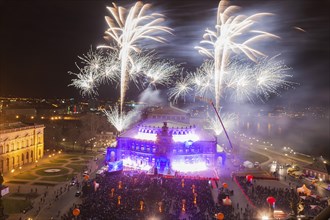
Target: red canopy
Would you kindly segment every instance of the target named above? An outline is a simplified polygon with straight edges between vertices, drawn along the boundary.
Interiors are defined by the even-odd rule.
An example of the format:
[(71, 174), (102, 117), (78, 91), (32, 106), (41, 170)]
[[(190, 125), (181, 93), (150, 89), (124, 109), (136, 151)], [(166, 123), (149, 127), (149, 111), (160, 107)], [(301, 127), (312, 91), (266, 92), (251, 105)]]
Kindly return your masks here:
[(276, 201), (276, 199), (274, 197), (270, 196), (271, 197), (267, 197), (266, 201), (271, 205), (273, 205)]

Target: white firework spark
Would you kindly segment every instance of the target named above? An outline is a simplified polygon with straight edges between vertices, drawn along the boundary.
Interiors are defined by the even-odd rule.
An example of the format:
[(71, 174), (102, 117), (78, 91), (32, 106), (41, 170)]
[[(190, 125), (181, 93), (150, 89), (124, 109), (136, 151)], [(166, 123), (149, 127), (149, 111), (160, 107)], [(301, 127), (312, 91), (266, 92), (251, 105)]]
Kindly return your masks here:
[(78, 78), (72, 79), (72, 83), (68, 86), (73, 86), (80, 90), (82, 96), (86, 96), (98, 95), (97, 88), (101, 83), (109, 82), (107, 81), (113, 82), (118, 81), (118, 63), (115, 53), (109, 53), (104, 56), (103, 52), (98, 50), (95, 51), (91, 48), (87, 53), (82, 55), (83, 56), (78, 56), (81, 65), (85, 65), (81, 68), (76, 62), (76, 65), (79, 71), (78, 73), (74, 73), (69, 71), (69, 74), (73, 74)]
[[(140, 49), (138, 46), (138, 41), (147, 39), (163, 43), (166, 40), (160, 36), (154, 34), (158, 32), (164, 32), (171, 33), (171, 29), (160, 24), (164, 21), (163, 15), (156, 13), (152, 13), (146, 14), (151, 5), (149, 4), (144, 4), (139, 1), (128, 11), (124, 7), (117, 6), (114, 2), (112, 7), (107, 7), (113, 17), (105, 17), (107, 23), (109, 27), (106, 32), (107, 38), (112, 40), (118, 45), (116, 45), (119, 49), (119, 59), (121, 63), (120, 68), (121, 71), (120, 76), (120, 103), (121, 101), (120, 109), (122, 110), (128, 83), (129, 65), (134, 66), (134, 61), (132, 57), (132, 53), (139, 53)], [(116, 50), (118, 49), (112, 46), (100, 46)]]
[(171, 80), (173, 75), (179, 71), (180, 67), (181, 66), (173, 63), (175, 62), (164, 60), (160, 60), (162, 61), (157, 61), (153, 63), (150, 67), (145, 70), (145, 76), (146, 80), (145, 85), (149, 86), (156, 88), (158, 84), (159, 85), (167, 86), (171, 84)]
[(225, 75), (224, 83), (224, 87), (225, 95), (227, 92), (232, 100), (239, 102), (241, 102), (245, 100), (249, 100), (250, 102), (254, 102), (256, 97), (257, 98), (262, 101), (266, 100), (273, 95), (280, 95), (280, 90), (284, 89), (293, 88), (295, 84), (294, 82), (287, 80), (293, 76), (287, 73), (291, 69), (286, 66), (282, 60), (277, 59), (279, 55), (269, 58), (265, 58), (259, 59), (256, 64), (251, 64), (239, 63), (235, 61), (230, 63), (227, 72), (230, 73)]
[[(234, 126), (237, 120), (238, 120), (238, 116), (236, 114), (232, 113), (226, 114), (228, 113), (224, 113), (223, 115), (222, 113), (222, 119), (224, 126), (228, 132), (228, 130), (232, 130), (235, 126)], [(218, 117), (211, 117), (213, 118), (209, 118), (208, 122), (210, 127), (208, 127), (214, 131), (216, 135), (220, 135), (223, 131), (223, 128), (220, 122), (219, 121)]]
[[(248, 45), (266, 37), (273, 37), (278, 38), (278, 36), (264, 31), (256, 30), (250, 30), (250, 29), (257, 19), (266, 15), (272, 15), (269, 13), (258, 13), (247, 17), (243, 15), (234, 15), (238, 8), (237, 6), (229, 6), (229, 1), (225, 0), (221, 0), (218, 5), (217, 20), (214, 31), (207, 29), (206, 30), (201, 43), (206, 44), (211, 46), (211, 49), (199, 46), (195, 48), (201, 53), (213, 59), (214, 59), (214, 87), (216, 108), (220, 109), (220, 100), (223, 84), (223, 75), (227, 66), (229, 56), (231, 52), (237, 53), (242, 52), (250, 59), (254, 61), (259, 57), (264, 55), (259, 51)], [(238, 42), (237, 38), (248, 37), (244, 42)], [(255, 36), (250, 37), (251, 33)], [(248, 32), (249, 36), (245, 36)]]
[(196, 72), (191, 73), (187, 76), (190, 78), (189, 82), (195, 90), (196, 94), (197, 95), (203, 97), (213, 94), (215, 88), (211, 85), (214, 85), (213, 81), (214, 73), (214, 62), (211, 60), (209, 60), (202, 63), (201, 67), (197, 68)]
[(181, 76), (179, 80), (178, 79), (174, 87), (170, 88), (168, 93), (169, 97), (169, 99), (172, 99), (175, 104), (181, 96), (182, 97), (185, 103), (185, 98), (189, 93), (193, 92), (193, 88), (191, 86), (190, 81), (188, 77), (183, 78), (181, 74)]
[[(279, 55), (269, 58), (266, 57), (258, 60), (257, 63), (249, 62), (245, 62), (238, 58), (232, 59), (223, 75), (223, 88), (222, 97), (235, 102), (243, 102), (247, 100), (253, 103), (257, 98), (262, 101), (266, 100), (272, 95), (280, 95), (281, 90), (284, 89), (293, 88), (295, 84), (287, 79), (293, 77), (287, 72), (291, 69), (286, 66), (282, 60), (278, 59)], [(193, 73), (189, 73), (186, 78), (189, 82), (188, 88), (193, 88), (197, 96), (212, 98), (214, 93), (213, 87), (214, 83), (214, 76), (213, 72), (214, 68), (214, 63), (211, 61), (206, 61)], [(181, 90), (177, 90), (178, 94)]]
[(97, 89), (97, 80), (98, 74), (89, 70), (88, 68), (80, 68), (77, 66), (80, 72), (78, 73), (76, 73), (70, 72), (70, 74), (76, 75), (77, 79), (72, 79), (72, 83), (68, 85), (71, 86), (73, 86), (80, 90), (81, 95), (83, 96), (90, 95), (88, 96), (96, 95), (98, 94)]
[(226, 73), (224, 76), (224, 96), (235, 102), (242, 102), (246, 100), (253, 102), (254, 98), (256, 94), (256, 90), (255, 85), (256, 87), (255, 79), (253, 71), (253, 65), (246, 63), (240, 63), (234, 59), (228, 66)]
[[(94, 51), (90, 50), (86, 55), (78, 56), (83, 67), (79, 67), (76, 63), (79, 73), (68, 72), (71, 74), (76, 75), (76, 79), (72, 79), (72, 83), (68, 86), (74, 86), (79, 89), (82, 95), (97, 95), (97, 88), (99, 85), (109, 83), (118, 85), (120, 82), (120, 64), (116, 51), (111, 51), (107, 53), (102, 53), (102, 51)], [(134, 65), (129, 67), (129, 79), (135, 84), (138, 89), (144, 89), (148, 87), (157, 89), (157, 85), (168, 86), (171, 82), (171, 78), (180, 69), (180, 65), (168, 60), (160, 60), (154, 52), (148, 53), (140, 52), (142, 53), (131, 55), (134, 60)]]
[(76, 62), (76, 65), (80, 73), (76, 73), (69, 71), (69, 75), (70, 74), (76, 75), (77, 79), (72, 79), (72, 83), (68, 86), (73, 86), (80, 90), (82, 96), (89, 95), (93, 95), (97, 94), (97, 88), (101, 70), (102, 68), (103, 59), (102, 52), (100, 51), (94, 51), (93, 52), (92, 47), (87, 53), (82, 56), (78, 56), (79, 60), (80, 58), (80, 63), (85, 66), (83, 67), (79, 67), (79, 66)]
[(254, 70), (256, 81), (256, 90), (257, 94), (262, 94), (263, 97), (267, 99), (273, 94), (280, 95), (279, 90), (282, 89), (292, 88), (295, 83), (294, 83), (286, 79), (292, 77), (292, 75), (287, 74), (287, 71), (291, 69), (285, 65), (283, 61), (275, 59), (279, 56), (278, 55), (268, 59), (262, 59), (256, 66)]
[(134, 122), (134, 120), (133, 119), (138, 116), (138, 112), (136, 111), (131, 111), (127, 113), (121, 112), (119, 110), (118, 106), (114, 106), (116, 107), (110, 107), (110, 111), (104, 110), (103, 111), (107, 117), (108, 121), (116, 128), (118, 132), (120, 132), (127, 128), (128, 126)]
[(86, 54), (83, 54), (83, 56), (78, 56), (78, 57), (81, 61), (82, 64), (86, 64), (86, 68), (87, 67), (91, 70), (89, 71), (98, 72), (101, 67), (101, 66), (103, 62), (103, 55), (102, 51), (95, 51), (91, 48)]
[(99, 79), (102, 84), (110, 82), (111, 83), (118, 83), (120, 78), (120, 64), (117, 58), (117, 53), (115, 52), (108, 52), (103, 59), (103, 64), (102, 62), (101, 67), (100, 77)]

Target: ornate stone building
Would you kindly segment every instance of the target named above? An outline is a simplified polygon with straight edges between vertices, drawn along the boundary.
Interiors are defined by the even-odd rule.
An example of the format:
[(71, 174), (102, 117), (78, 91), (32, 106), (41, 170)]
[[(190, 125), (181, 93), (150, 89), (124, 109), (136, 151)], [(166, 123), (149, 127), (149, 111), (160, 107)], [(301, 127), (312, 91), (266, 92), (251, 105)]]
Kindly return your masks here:
[(0, 124), (0, 172), (3, 173), (9, 172), (13, 169), (17, 169), (25, 164), (34, 162), (43, 157), (44, 153), (44, 125), (30, 125), (24, 124), (20, 122)]
[(133, 167), (143, 169), (147, 169), (151, 167), (156, 167), (160, 172), (165, 173), (169, 170), (176, 171), (194, 171), (210, 169), (218, 165), (221, 155), (217, 152), (216, 145), (216, 139), (214, 135), (201, 127), (190, 123), (190, 116), (181, 110), (168, 107), (162, 107), (148, 114), (147, 118), (129, 129), (121, 133), (117, 138), (117, 143), (116, 147), (108, 147), (106, 161), (112, 161), (123, 160), (124, 166)]

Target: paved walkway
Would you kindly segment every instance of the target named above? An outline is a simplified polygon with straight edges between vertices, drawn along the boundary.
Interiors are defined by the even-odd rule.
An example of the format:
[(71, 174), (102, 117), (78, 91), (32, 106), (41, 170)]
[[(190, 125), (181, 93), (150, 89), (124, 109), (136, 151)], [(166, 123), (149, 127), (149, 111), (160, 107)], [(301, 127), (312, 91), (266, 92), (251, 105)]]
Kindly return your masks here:
[[(11, 197), (12, 194), (17, 192), (22, 193), (27, 193), (36, 192), (39, 196), (32, 200), (33, 208), (29, 210), (25, 213), (11, 214), (8, 219), (9, 220), (27, 219), (30, 218), (43, 220), (52, 218), (55, 219), (59, 219), (62, 214), (60, 210), (68, 211), (72, 204), (78, 202), (78, 198), (74, 197), (74, 195), (77, 189), (76, 186), (70, 186), (70, 181), (68, 178), (65, 182), (49, 181), (42, 180), (46, 176), (38, 175), (37, 171), (42, 164), (46, 164), (51, 162), (51, 160), (66, 160), (68, 161), (61, 164), (57, 163), (53, 166), (49, 168), (57, 167), (55, 168), (64, 168), (68, 170), (68, 174), (74, 174), (77, 172), (72, 168), (68, 167), (69, 164), (76, 164), (72, 161), (86, 161), (86, 158), (78, 156), (75, 160), (71, 160), (60, 155), (57, 155), (51, 158), (46, 157), (38, 161), (38, 166), (35, 164), (28, 164), (23, 167), (20, 173), (27, 171), (36, 176), (36, 178), (32, 180), (22, 179), (17, 179), (18, 173), (9, 173), (4, 175), (5, 180), (4, 185), (9, 186), (10, 193), (4, 197)], [(91, 160), (86, 165), (89, 171), (93, 173), (99, 168), (95, 161)], [(78, 182), (82, 181), (81, 172), (78, 176)], [(38, 183), (51, 184), (48, 186), (35, 184)], [(25, 183), (23, 184), (18, 184), (19, 180)], [(61, 176), (63, 175), (52, 175), (52, 177)], [(42, 169), (47, 169), (47, 167), (43, 166)], [(62, 202), (64, 201), (71, 201), (69, 202)], [(11, 181), (15, 182), (10, 183)]]
[[(235, 213), (239, 213), (240, 214), (240, 218), (243, 219), (243, 214), (241, 210), (242, 207), (243, 211), (246, 207), (250, 207), (251, 209), (251, 204), (248, 200), (248, 199), (240, 188), (238, 184), (236, 183), (232, 177), (232, 173), (236, 171), (235, 167), (233, 166), (229, 160), (228, 160), (225, 166), (217, 170), (217, 171), (219, 178), (218, 182), (218, 186), (220, 189), (223, 185), (223, 183), (227, 183), (228, 185), (228, 190), (233, 190), (234, 193), (233, 196), (230, 196), (234, 210)], [(212, 190), (212, 194), (214, 199), (216, 203), (219, 191), (217, 188), (216, 190)]]

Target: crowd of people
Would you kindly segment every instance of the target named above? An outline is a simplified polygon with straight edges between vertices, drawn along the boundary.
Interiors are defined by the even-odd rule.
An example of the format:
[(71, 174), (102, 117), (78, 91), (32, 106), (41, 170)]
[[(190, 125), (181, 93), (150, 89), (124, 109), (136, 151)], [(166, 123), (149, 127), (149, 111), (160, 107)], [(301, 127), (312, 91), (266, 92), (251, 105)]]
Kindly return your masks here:
[[(328, 206), (327, 200), (321, 200), (321, 198), (317, 196), (307, 196), (302, 193), (297, 193), (297, 187), (283, 188), (258, 185), (256, 181), (252, 182), (248, 181), (245, 176), (236, 176), (236, 179), (245, 193), (253, 204), (255, 206), (259, 209), (267, 210), (276, 208), (285, 212), (295, 214), (293, 215), (301, 214), (312, 217), (317, 215), (321, 211)], [(272, 197), (276, 200), (274, 205), (267, 202), (267, 197)], [(254, 216), (258, 213), (252, 211), (250, 215)]]
[(93, 180), (85, 181), (82, 186), (82, 203), (74, 206), (66, 215), (62, 216), (63, 220), (74, 218), (72, 210), (78, 208), (80, 212), (76, 219), (89, 219), (93, 220), (110, 219), (116, 220), (135, 219), (148, 219), (154, 217), (158, 219), (175, 220), (179, 219), (186, 220), (209, 220), (214, 219), (215, 214), (222, 212), (227, 219), (236, 219), (233, 207), (220, 205), (214, 201), (211, 192), (210, 180), (206, 179), (197, 179), (177, 177), (168, 178), (160, 175), (148, 175), (144, 173), (119, 172), (121, 173), (108, 173), (103, 177)]
[[(247, 181), (246, 176), (236, 176), (235, 178), (238, 184), (248, 198), (249, 202), (245, 208), (238, 203), (227, 205), (222, 202), (226, 199), (232, 197), (234, 192), (226, 187), (218, 187), (218, 199), (214, 201), (211, 190), (215, 187), (211, 185), (211, 179), (199, 178), (189, 178), (181, 176), (177, 176), (149, 175), (143, 172), (127, 171), (129, 172), (107, 173), (105, 176), (90, 180), (86, 180), (82, 182), (82, 199), (80, 204), (75, 204), (68, 213), (62, 216), (62, 220), (79, 219), (94, 220), (111, 219), (115, 220), (146, 219), (173, 220), (213, 220), (218, 213), (222, 213), (226, 219), (253, 219), (260, 218), (260, 211), (265, 211), (272, 213), (275, 208), (282, 210), (286, 213), (303, 214), (309, 216), (315, 216), (328, 205), (327, 200), (323, 200), (316, 196), (305, 196), (297, 192), (296, 188), (292, 187), (285, 188), (265, 186), (261, 185), (254, 181)], [(269, 204), (266, 199), (271, 196), (277, 200), (274, 204)], [(76, 216), (73, 215), (73, 209), (79, 209), (79, 214)]]

